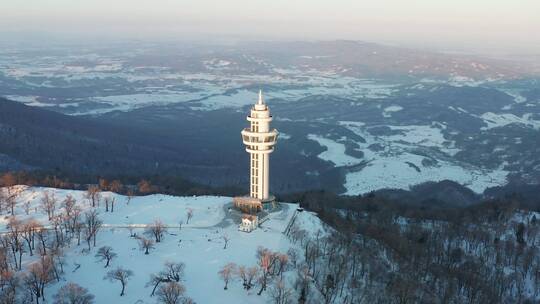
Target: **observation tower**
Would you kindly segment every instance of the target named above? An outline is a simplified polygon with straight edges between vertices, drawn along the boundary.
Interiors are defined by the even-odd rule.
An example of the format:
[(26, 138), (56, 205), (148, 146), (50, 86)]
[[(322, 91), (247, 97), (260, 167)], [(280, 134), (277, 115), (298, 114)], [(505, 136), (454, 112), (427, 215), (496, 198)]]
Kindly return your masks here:
[(274, 151), (274, 147), (277, 141), (278, 133), (277, 129), (270, 129), (270, 123), (272, 119), (269, 108), (265, 103), (262, 94), (260, 90), (258, 101), (251, 109), (250, 114), (247, 119), (250, 123), (250, 127), (242, 130), (241, 133), (243, 142), (246, 147), (246, 152), (250, 153), (250, 189), (249, 196), (241, 197), (236, 197), (234, 200), (235, 206), (246, 211), (245, 209), (249, 209), (250, 213), (258, 212), (264, 209), (270, 209), (274, 207), (275, 197), (270, 194), (269, 189), (269, 155)]

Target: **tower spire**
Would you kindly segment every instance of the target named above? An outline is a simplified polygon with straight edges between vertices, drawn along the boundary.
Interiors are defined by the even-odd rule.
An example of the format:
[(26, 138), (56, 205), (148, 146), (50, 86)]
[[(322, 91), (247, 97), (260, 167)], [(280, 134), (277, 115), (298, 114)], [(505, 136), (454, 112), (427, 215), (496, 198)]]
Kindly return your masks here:
[(263, 97), (262, 93), (262, 90), (259, 90), (259, 92), (258, 103), (256, 104), (263, 105), (264, 103)]

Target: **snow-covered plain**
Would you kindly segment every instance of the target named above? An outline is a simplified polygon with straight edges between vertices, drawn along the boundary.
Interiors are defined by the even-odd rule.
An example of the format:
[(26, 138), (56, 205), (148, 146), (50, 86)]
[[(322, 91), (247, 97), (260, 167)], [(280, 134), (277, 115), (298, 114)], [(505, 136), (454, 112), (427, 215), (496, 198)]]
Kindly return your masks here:
[[(489, 170), (454, 161), (447, 157), (435, 160), (429, 159), (427, 164), (422, 153), (417, 152), (418, 148), (436, 149), (449, 155), (453, 155), (459, 151), (452, 142), (445, 140), (439, 125), (429, 126), (390, 126), (394, 130), (404, 131), (401, 135), (373, 136), (367, 131), (362, 123), (346, 121), (339, 123), (366, 139), (366, 143), (358, 143), (364, 155), (363, 160), (345, 154), (345, 144), (320, 136), (311, 134), (307, 138), (318, 142), (322, 146), (327, 150), (319, 154), (319, 158), (333, 163), (337, 166), (351, 166), (365, 161), (366, 165), (361, 168), (352, 169), (346, 175), (346, 180), (344, 186), (347, 190), (345, 194), (356, 195), (384, 188), (407, 189), (411, 186), (429, 181), (452, 180), (467, 186), (479, 194), (489, 187), (505, 184), (508, 172), (502, 169)], [(368, 147), (375, 144), (384, 148), (379, 151), (374, 151)]]
[[(198, 303), (269, 303), (269, 294), (267, 290), (260, 296), (256, 295), (256, 288), (246, 292), (239, 281), (230, 282), (228, 291), (223, 289), (223, 283), (217, 274), (221, 267), (230, 262), (253, 267), (257, 261), (255, 255), (257, 247), (262, 246), (274, 251), (285, 252), (291, 245), (288, 239), (283, 233), (297, 207), (293, 204), (283, 204), (282, 210), (271, 214), (261, 227), (251, 233), (238, 232), (236, 223), (226, 216), (229, 212), (226, 206), (232, 199), (228, 197), (203, 196), (199, 197), (177, 197), (165, 195), (154, 195), (135, 197), (127, 204), (127, 197), (109, 192), (103, 192), (102, 197), (116, 198), (114, 213), (106, 212), (102, 200), (99, 208), (104, 225), (97, 238), (97, 246), (88, 253), (83, 251), (87, 244), (76, 245), (76, 239), (64, 251), (66, 263), (64, 267), (65, 272), (61, 282), (51, 284), (45, 291), (46, 298), (51, 300), (54, 293), (67, 282), (74, 282), (86, 288), (95, 296), (96, 303), (156, 303), (156, 297), (150, 297), (151, 287), (145, 287), (151, 273), (160, 271), (166, 261), (186, 263), (185, 276), (183, 283), (186, 287), (188, 296)], [(19, 186), (22, 191), (18, 198), (19, 203), (15, 213), (18, 218), (36, 218), (46, 225), (47, 217), (39, 207), (39, 202), (45, 191), (52, 194), (61, 202), (68, 194), (72, 195), (83, 209), (91, 208), (88, 199), (83, 198), (85, 192), (79, 191)], [(134, 226), (148, 224), (159, 218), (170, 227), (163, 240), (147, 256), (140, 250), (136, 239), (131, 237), (126, 226), (130, 224)], [(132, 270), (134, 275), (127, 285), (125, 296), (120, 297), (120, 284), (103, 280), (106, 272), (118, 266)], [(111, 246), (118, 255), (112, 262), (109, 268), (104, 268), (104, 263), (98, 262), (94, 256), (100, 246)], [(317, 217), (310, 213), (306, 212), (299, 214), (301, 224), (306, 222), (306, 230), (319, 229), (321, 224)], [(187, 209), (192, 209), (194, 214), (189, 224), (185, 224)], [(26, 201), (30, 202), (30, 214), (26, 215), (22, 207)], [(224, 245), (222, 238), (225, 234), (230, 238), (227, 249), (223, 249)], [(25, 255), (23, 259), (23, 267), (31, 263), (33, 259)], [(5, 229), (8, 217), (0, 219), (1, 228)], [(143, 228), (134, 228), (137, 235), (143, 233)], [(180, 220), (184, 222), (180, 230), (179, 224)], [(76, 270), (76, 264), (82, 265)]]
[[(303, 98), (319, 95), (330, 95), (348, 98), (384, 98), (392, 95), (394, 91), (394, 85), (374, 80), (358, 79), (321, 75), (306, 75), (305, 79), (285, 78), (263, 75), (238, 75), (219, 78), (211, 74), (205, 74), (193, 75), (180, 73), (172, 75), (168, 73), (153, 75), (132, 75), (126, 72), (114, 73), (114, 76), (133, 82), (149, 80), (175, 81), (179, 84), (190, 86), (193, 90), (187, 91), (162, 87), (151, 88), (142, 86), (137, 88), (137, 92), (108, 95), (103, 91), (100, 96), (84, 98), (83, 103), (92, 103), (92, 107), (84, 108), (75, 113), (69, 112), (71, 115), (100, 114), (116, 111), (129, 111), (147, 106), (164, 105), (180, 103), (200, 103), (196, 106), (190, 106), (195, 110), (214, 110), (224, 108), (239, 108), (253, 103), (256, 98), (256, 89), (250, 90), (245, 89), (245, 86), (263, 82), (267, 86), (283, 86), (282, 91), (265, 91), (265, 98), (270, 102), (274, 99), (297, 101)], [(38, 102), (37, 99), (41, 96), (27, 95), (7, 95), (8, 99), (19, 101), (31, 106), (56, 106), (55, 103)], [(9, 75), (19, 80), (23, 81), (27, 73), (10, 73)], [(56, 79), (61, 76), (45, 74), (41, 76)], [(32, 85), (46, 86), (45, 81)], [(113, 76), (109, 74), (99, 75), (104, 78)], [(73, 81), (75, 76), (69, 78)], [(89, 77), (93, 79), (97, 77)]]
[[(198, 103), (191, 109), (198, 110), (211, 110), (242, 107), (253, 102), (257, 89), (251, 86), (263, 83), (265, 87), (275, 88), (280, 86), (280, 90), (271, 89), (264, 93), (267, 100), (278, 99), (293, 101), (316, 95), (331, 95), (349, 98), (383, 98), (391, 96), (397, 91), (395, 83), (378, 79), (363, 79), (347, 77), (326, 71), (301, 71), (294, 69), (281, 69), (270, 66), (272, 73), (220, 73), (221, 69), (235, 66), (234, 62), (217, 58), (206, 60), (202, 63), (206, 68), (199, 72), (177, 71), (168, 67), (151, 65), (135, 66), (126, 63), (133, 54), (124, 54), (124, 60), (113, 57), (109, 58), (92, 53), (47, 58), (0, 56), (0, 74), (30, 87), (67, 88), (87, 87), (91, 82), (100, 82), (111, 78), (111, 86), (99, 84), (105, 87), (93, 96), (63, 96), (63, 102), (71, 103), (76, 100), (85, 106), (74, 112), (70, 110), (65, 112), (72, 115), (99, 114), (115, 111), (128, 111), (148, 106), (163, 105), (179, 103)], [(58, 106), (56, 101), (49, 100), (48, 96), (16, 94), (4, 96), (33, 106)], [(122, 83), (125, 88), (119, 90), (117, 83)]]
[(317, 156), (321, 159), (334, 163), (335, 166), (345, 166), (357, 164), (361, 162), (361, 160), (348, 155), (345, 152), (345, 148), (344, 144), (335, 141), (324, 137), (312, 134), (308, 134), (308, 139), (316, 141), (322, 146), (326, 148), (326, 150)]
[(422, 165), (423, 156), (408, 153), (402, 153), (402, 154), (375, 159), (367, 164), (366, 167), (359, 171), (351, 172), (346, 175), (345, 187), (347, 190), (346, 194), (355, 194), (364, 193), (384, 188), (401, 189), (409, 189), (410, 186), (430, 181), (452, 180), (462, 184), (468, 187), (472, 190), (478, 193), (482, 193), (486, 188), (497, 186), (506, 183), (506, 177), (507, 173), (503, 170), (484, 170), (479, 168), (457, 165), (450, 162), (445, 162), (439, 161), (437, 165), (427, 167)]

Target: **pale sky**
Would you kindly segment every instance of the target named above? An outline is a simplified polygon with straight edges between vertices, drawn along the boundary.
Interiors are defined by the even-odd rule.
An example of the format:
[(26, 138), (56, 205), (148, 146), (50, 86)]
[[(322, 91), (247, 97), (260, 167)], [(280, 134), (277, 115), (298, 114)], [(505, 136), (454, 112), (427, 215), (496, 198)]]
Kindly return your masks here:
[(254, 39), (344, 39), (361, 40), (427, 48), (458, 50), (493, 50), (517, 53), (540, 53), (540, 0), (295, 0), (71, 0), (0, 0), (0, 32), (33, 32), (103, 34), (142, 38), (153, 37), (167, 37), (190, 38), (201, 36), (230, 36)]

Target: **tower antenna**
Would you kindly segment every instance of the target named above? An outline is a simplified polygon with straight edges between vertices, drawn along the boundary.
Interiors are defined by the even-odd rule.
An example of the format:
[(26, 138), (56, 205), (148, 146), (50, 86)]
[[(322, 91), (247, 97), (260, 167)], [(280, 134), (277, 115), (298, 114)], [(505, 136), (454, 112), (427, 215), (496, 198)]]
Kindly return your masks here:
[(259, 94), (258, 103), (260, 105), (264, 104), (263, 96), (262, 94), (262, 90), (259, 90)]

